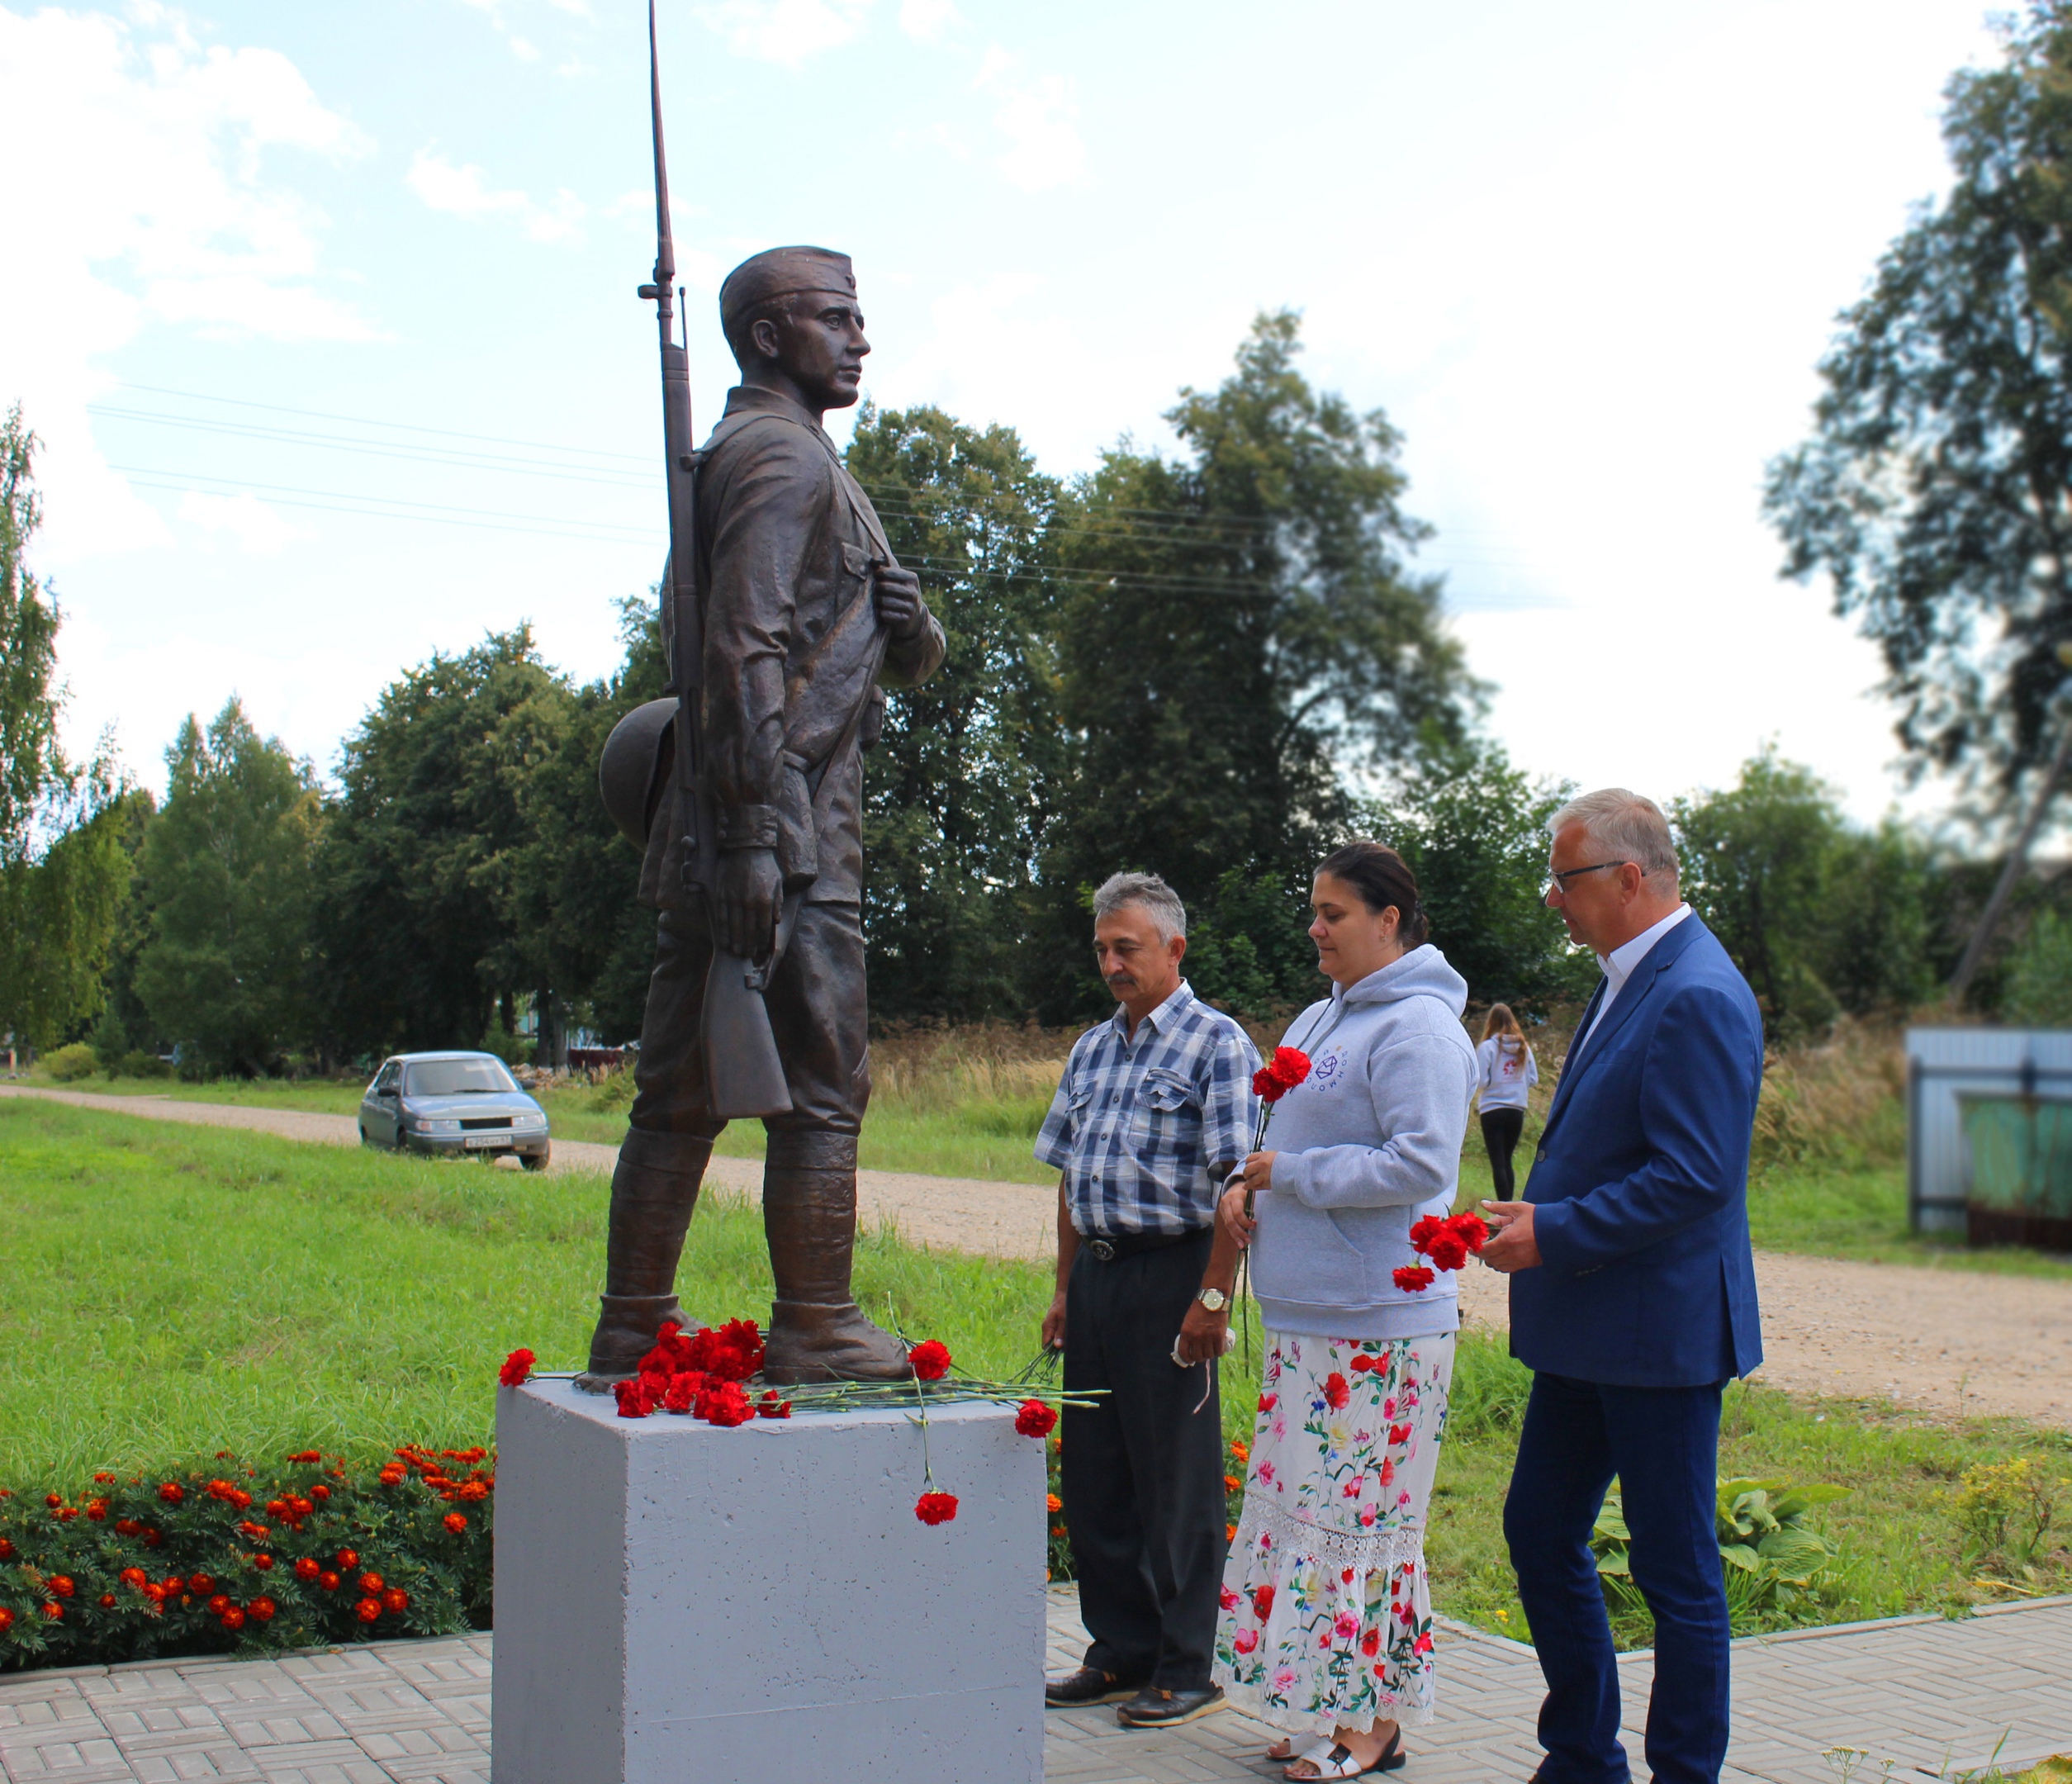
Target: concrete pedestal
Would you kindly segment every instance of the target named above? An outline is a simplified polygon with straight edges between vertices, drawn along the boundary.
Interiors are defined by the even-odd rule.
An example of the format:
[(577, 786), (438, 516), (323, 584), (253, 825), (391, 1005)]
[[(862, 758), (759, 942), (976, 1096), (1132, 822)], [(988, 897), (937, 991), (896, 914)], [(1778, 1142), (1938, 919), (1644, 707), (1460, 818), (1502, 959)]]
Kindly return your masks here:
[(499, 1393), (491, 1774), (495, 1784), (691, 1784), (818, 1778), (836, 1784), (1038, 1784), (1041, 1777), (1045, 1555), (1045, 1446), (1014, 1432), (1012, 1408), (966, 1402), (929, 1413), (936, 1484), (960, 1501), (954, 1522), (923, 1526), (912, 1509), (922, 1487), (922, 1436), (899, 1411), (822, 1414), (724, 1429), (679, 1416), (621, 1420), (612, 1402), (552, 1378)]

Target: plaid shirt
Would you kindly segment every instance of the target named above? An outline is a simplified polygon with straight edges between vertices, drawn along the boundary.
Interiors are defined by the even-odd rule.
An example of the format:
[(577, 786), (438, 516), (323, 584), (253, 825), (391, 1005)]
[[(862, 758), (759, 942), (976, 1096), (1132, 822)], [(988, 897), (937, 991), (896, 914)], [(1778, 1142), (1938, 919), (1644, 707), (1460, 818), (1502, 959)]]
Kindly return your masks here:
[(1087, 1236), (1185, 1233), (1211, 1223), (1222, 1184), (1211, 1177), (1211, 1166), (1240, 1162), (1249, 1151), (1259, 1107), (1249, 1084), (1259, 1057), (1244, 1031), (1230, 1018), (1198, 1001), (1186, 982), (1138, 1024), (1134, 1041), (1126, 1037), (1124, 1012), (1083, 1035), (1075, 1045), (1035, 1146), (1037, 1160), (1063, 1171), (1070, 1217), (1076, 1231)]

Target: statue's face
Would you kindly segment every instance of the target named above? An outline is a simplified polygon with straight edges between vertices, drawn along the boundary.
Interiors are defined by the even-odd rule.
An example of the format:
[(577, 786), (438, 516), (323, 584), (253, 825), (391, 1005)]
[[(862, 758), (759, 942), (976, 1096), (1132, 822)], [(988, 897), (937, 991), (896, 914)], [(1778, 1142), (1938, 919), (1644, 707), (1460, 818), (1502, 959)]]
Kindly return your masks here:
[(751, 334), (758, 350), (792, 380), (815, 407), (829, 410), (854, 405), (859, 398), (863, 358), (872, 350), (864, 334), (864, 319), (854, 299), (842, 292), (804, 293), (791, 301), (787, 314), (756, 322)]

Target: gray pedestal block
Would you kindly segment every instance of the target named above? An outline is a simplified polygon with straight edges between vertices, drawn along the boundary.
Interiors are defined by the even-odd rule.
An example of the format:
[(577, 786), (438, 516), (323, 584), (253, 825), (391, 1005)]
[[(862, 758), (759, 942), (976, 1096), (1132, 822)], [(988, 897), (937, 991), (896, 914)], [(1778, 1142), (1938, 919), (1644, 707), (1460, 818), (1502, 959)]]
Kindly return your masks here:
[(828, 1779), (832, 1784), (1038, 1784), (1041, 1777), (1045, 1558), (1045, 1446), (1012, 1431), (1013, 1409), (972, 1402), (930, 1412), (936, 1485), (960, 1498), (955, 1521), (929, 1528), (913, 1513), (922, 1484), (922, 1436), (898, 1411), (823, 1414), (723, 1429), (678, 1416), (620, 1420), (612, 1402), (551, 1378), (499, 1393), (491, 1767), (495, 1784), (706, 1784), (748, 1779)]

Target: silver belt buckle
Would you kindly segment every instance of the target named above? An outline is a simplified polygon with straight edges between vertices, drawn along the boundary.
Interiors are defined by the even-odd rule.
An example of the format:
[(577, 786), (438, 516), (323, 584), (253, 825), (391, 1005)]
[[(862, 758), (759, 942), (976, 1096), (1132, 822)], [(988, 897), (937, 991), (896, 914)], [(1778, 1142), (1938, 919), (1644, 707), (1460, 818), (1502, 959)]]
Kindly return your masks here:
[(1097, 1237), (1088, 1241), (1088, 1249), (1097, 1260), (1102, 1262), (1112, 1261), (1116, 1255), (1116, 1247), (1107, 1239)]

